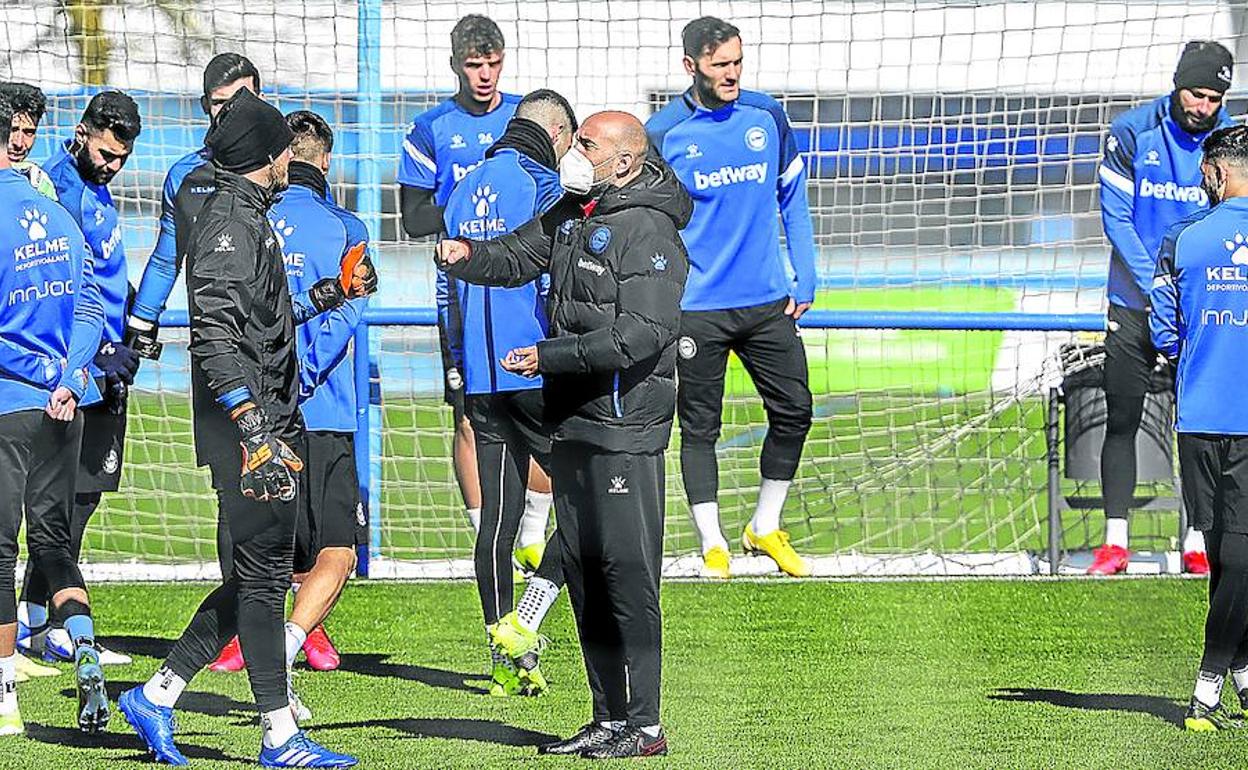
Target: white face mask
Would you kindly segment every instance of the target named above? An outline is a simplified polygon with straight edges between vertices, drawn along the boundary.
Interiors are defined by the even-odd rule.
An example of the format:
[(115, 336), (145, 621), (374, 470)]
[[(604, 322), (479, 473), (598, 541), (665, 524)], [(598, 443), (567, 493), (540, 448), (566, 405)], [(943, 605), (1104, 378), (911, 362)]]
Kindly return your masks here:
[[(594, 174), (596, 167), (577, 147), (573, 147), (564, 155), (559, 164), (560, 184), (566, 191), (580, 195), (589, 194), (595, 185)], [(601, 166), (612, 161), (613, 157), (597, 165)]]

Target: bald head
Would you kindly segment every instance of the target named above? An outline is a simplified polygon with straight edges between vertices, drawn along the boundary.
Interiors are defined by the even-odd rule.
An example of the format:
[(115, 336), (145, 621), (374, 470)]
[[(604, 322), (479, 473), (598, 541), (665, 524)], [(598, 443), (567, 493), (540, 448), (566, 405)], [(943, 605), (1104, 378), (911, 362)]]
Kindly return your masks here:
[(582, 126), (577, 137), (576, 144), (595, 167), (595, 182), (609, 181), (616, 187), (622, 186), (633, 180), (640, 172), (649, 147), (649, 142), (643, 124), (633, 115), (620, 111), (603, 111), (591, 115)]

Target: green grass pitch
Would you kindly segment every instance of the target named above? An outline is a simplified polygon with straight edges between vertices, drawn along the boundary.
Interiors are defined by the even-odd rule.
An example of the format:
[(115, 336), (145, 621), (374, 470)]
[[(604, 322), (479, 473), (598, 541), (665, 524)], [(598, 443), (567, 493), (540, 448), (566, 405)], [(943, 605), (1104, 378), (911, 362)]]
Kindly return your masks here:
[[(1248, 744), (1241, 736), (1184, 734), (1178, 727), (1198, 662), (1207, 584), (1194, 580), (1140, 579), (1090, 582), (676, 583), (664, 586), (665, 631), (664, 716), (673, 754), (643, 763), (649, 768), (1088, 768), (1233, 767), (1248, 763)], [(476, 593), (470, 584), (355, 584), (350, 585), (329, 626), (345, 657), (344, 671), (298, 673), (296, 685), (315, 713), (310, 733), (336, 748), (359, 754), (366, 768), (462, 768), (581, 767), (584, 761), (537, 757), (532, 744), (575, 730), (588, 716), (588, 695), (567, 601), (561, 598), (543, 630), (553, 639), (544, 663), (553, 691), (541, 699), (494, 699), (482, 694), (485, 659)], [(28, 736), (0, 739), (5, 768), (146, 768), (138, 742), (119, 716), (104, 736), (86, 737), (70, 729), (73, 706), (69, 675), (22, 684), (19, 690)], [(134, 665), (109, 669), (111, 695), (148, 677), (208, 586), (187, 584), (168, 586), (97, 586), (92, 595), (106, 642), (139, 654)], [(204, 673), (193, 682), (179, 714), (179, 743), (196, 768), (227, 768), (255, 758), (259, 734), (245, 676)]]

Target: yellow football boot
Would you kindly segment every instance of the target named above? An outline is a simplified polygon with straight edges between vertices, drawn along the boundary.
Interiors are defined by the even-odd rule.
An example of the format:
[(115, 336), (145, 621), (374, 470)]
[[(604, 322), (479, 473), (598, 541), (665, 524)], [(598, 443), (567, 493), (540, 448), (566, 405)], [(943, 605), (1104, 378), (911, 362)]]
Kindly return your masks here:
[(790, 537), (786, 530), (778, 529), (760, 537), (755, 535), (747, 523), (741, 538), (742, 546), (747, 553), (764, 553), (772, 558), (781, 570), (794, 577), (808, 577), (812, 572), (808, 561), (796, 553), (790, 544)]

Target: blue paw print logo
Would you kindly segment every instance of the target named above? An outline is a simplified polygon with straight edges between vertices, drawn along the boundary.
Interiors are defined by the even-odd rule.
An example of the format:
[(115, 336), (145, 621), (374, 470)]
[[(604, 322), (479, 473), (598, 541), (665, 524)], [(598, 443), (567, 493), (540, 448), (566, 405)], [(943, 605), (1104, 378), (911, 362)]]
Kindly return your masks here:
[(668, 262), (666, 257), (660, 253), (655, 253), (651, 258), (652, 264), (656, 271), (665, 271), (667, 267)]
[(492, 191), (492, 187), (488, 184), (481, 187), (478, 187), (471, 197), (476, 217), (484, 217), (489, 214), (490, 206), (497, 200), (498, 194)]
[(290, 237), (295, 230), (295, 225), (287, 223), (284, 217), (275, 222), (271, 222), (271, 226), (277, 238), (280, 247), (284, 250), (286, 243), (286, 238)]
[(1238, 265), (1248, 265), (1248, 244), (1243, 234), (1237, 232), (1233, 239), (1227, 240), (1224, 243), (1226, 250), (1231, 253), (1231, 263)]
[(19, 219), (19, 225), (26, 230), (28, 236), (32, 241), (44, 239), (47, 235), (46, 226), (48, 219), (46, 213), (41, 212), (37, 209), (33, 208), (28, 210), (23, 210), (23, 214)]

